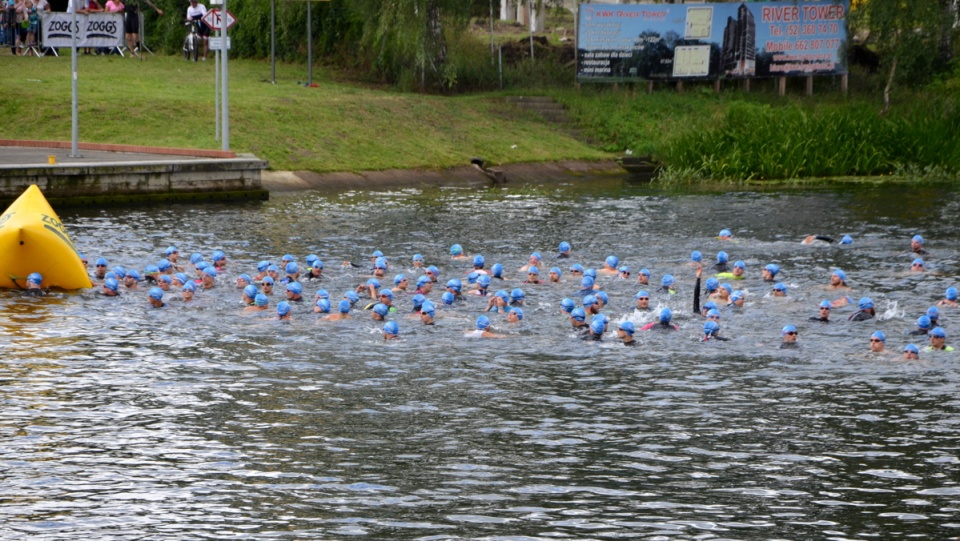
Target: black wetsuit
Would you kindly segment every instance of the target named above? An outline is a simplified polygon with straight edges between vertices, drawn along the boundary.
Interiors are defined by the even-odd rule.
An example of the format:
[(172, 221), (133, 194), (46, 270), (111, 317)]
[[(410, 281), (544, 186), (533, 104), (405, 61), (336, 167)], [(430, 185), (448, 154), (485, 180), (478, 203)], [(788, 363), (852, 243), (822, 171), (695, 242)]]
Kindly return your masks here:
[(718, 263), (713, 266), (713, 267), (718, 273), (721, 272), (729, 272), (730, 270), (728, 263)]
[(865, 310), (860, 310), (848, 317), (848, 321), (864, 321), (875, 318), (874, 314), (869, 311)]
[(582, 334), (578, 337), (582, 340), (589, 341), (602, 341), (602, 334), (596, 334), (588, 330), (588, 332)]
[(929, 334), (929, 330), (921, 329), (917, 329), (907, 333), (908, 335), (915, 336), (926, 336)]
[(799, 343), (795, 342), (782, 342), (780, 345), (779, 349), (799, 349)]
[(831, 321), (827, 318), (819, 317), (811, 317), (807, 320), (813, 322), (829, 323)]
[(623, 342), (623, 345), (627, 347), (635, 347), (639, 345), (639, 342), (636, 340), (632, 340), (628, 342)]
[(698, 275), (695, 282), (693, 301), (693, 314), (701, 314), (700, 300), (701, 284), (701, 279)]

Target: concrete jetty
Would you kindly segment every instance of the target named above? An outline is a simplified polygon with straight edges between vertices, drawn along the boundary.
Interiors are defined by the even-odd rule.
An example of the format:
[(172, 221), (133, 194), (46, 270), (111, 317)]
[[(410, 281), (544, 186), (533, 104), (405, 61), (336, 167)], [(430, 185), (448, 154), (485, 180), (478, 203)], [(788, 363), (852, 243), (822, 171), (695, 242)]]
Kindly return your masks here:
[(252, 155), (212, 150), (163, 148), (143, 146), (85, 143), (78, 144), (79, 157), (71, 157), (71, 143), (44, 141), (0, 140), (0, 202), (10, 202), (20, 195), (30, 184), (37, 184), (54, 207), (142, 203), (146, 204), (179, 201), (267, 200), (269, 192), (262, 188), (261, 174), (268, 166), (267, 162)]

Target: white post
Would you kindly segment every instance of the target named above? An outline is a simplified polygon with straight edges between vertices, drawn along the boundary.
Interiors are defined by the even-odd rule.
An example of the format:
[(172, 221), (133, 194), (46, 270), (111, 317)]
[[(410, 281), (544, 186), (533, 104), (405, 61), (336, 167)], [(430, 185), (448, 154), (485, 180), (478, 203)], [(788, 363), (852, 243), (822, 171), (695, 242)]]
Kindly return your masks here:
[(71, 30), (72, 37), (71, 50), (72, 72), (72, 112), (71, 149), (70, 158), (76, 158), (83, 157), (79, 154), (78, 147), (78, 71), (77, 48), (77, 32), (78, 28), (75, 2), (80, 0), (71, 0), (69, 6), (72, 15)]
[(222, 57), (221, 70), (221, 84), (222, 98), (221, 102), (222, 110), (222, 127), (221, 134), (222, 150), (226, 152), (230, 149), (229, 115), (228, 70), (228, 61), (229, 53), (227, 46), (229, 41), (228, 36), (227, 20), (228, 16), (228, 1), (224, 0), (223, 3), (221, 17), (222, 40), (221, 47)]

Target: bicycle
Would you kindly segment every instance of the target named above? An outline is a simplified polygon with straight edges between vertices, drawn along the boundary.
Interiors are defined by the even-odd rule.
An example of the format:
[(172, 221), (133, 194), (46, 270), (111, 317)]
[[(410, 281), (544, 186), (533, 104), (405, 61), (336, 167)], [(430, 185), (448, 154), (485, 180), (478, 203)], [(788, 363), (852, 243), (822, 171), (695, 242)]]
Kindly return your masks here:
[(184, 40), (182, 50), (185, 60), (193, 60), (195, 63), (198, 59), (199, 53), (202, 47), (201, 38), (198, 33), (198, 27), (199, 21), (188, 20), (184, 22), (185, 26), (189, 27), (190, 31)]

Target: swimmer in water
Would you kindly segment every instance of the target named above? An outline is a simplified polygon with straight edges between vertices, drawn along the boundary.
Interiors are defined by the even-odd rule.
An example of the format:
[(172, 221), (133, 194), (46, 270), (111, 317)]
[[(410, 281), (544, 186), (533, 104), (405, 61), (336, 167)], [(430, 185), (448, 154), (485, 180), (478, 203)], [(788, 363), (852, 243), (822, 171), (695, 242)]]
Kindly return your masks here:
[(712, 339), (722, 341), (727, 341), (728, 339), (718, 335), (720, 329), (719, 324), (715, 321), (709, 320), (704, 323), (703, 331), (703, 335), (700, 340), (702, 342), (706, 342)]
[(732, 232), (728, 229), (724, 228), (718, 234), (717, 239), (723, 241), (729, 241), (733, 240)]
[(212, 253), (211, 257), (214, 265), (218, 271), (222, 271), (226, 269), (227, 263), (227, 259), (224, 251), (217, 250)]
[(477, 277), (477, 288), (474, 290), (468, 292), (469, 294), (477, 296), (485, 297), (489, 295), (489, 287), (491, 283), (491, 279), (489, 275), (484, 274)]
[(157, 265), (157, 270), (158, 274), (162, 274), (171, 275), (177, 270), (169, 261), (164, 259), (159, 261)]
[(168, 306), (163, 300), (163, 291), (158, 287), (154, 287), (149, 290), (148, 295), (148, 301), (152, 308), (162, 308)]
[(819, 235), (808, 235), (800, 242), (805, 245), (810, 245), (818, 242), (822, 243), (848, 245), (853, 244), (853, 238), (849, 235), (845, 235), (838, 241), (831, 237)]
[(450, 248), (451, 259), (456, 260), (460, 260), (469, 258), (464, 253), (462, 246), (458, 244), (453, 244)]
[(261, 282), (262, 292), (267, 295), (273, 294), (273, 288), (275, 283), (274, 279), (269, 276), (265, 276)]
[(582, 340), (597, 341), (601, 341), (606, 328), (606, 322), (604, 318), (600, 317), (594, 317), (589, 326), (587, 332), (581, 334), (580, 337)]
[(292, 312), (291, 305), (286, 301), (282, 301), (278, 303), (276, 308), (277, 314), (277, 319), (283, 321), (292, 320)]
[(635, 324), (629, 321), (625, 321), (618, 324), (617, 335), (619, 339), (621, 339), (623, 346), (634, 347), (639, 345), (639, 342), (634, 339), (634, 334), (636, 330)]
[(691, 252), (690, 261), (687, 262), (686, 266), (698, 267), (702, 267), (703, 255), (699, 250), (695, 250)]
[(511, 310), (507, 315), (507, 323), (518, 323), (522, 321), (523, 317), (523, 311), (520, 307), (516, 307)]
[(716, 263), (713, 267), (716, 272), (719, 273), (727, 272), (730, 270), (728, 263), (729, 257), (727, 253), (723, 251), (718, 251), (716, 258)]
[(914, 344), (907, 344), (904, 348), (902, 360), (919, 360), (919, 348)]
[(476, 324), (476, 330), (471, 331), (467, 331), (466, 336), (468, 337), (481, 338), (504, 338), (504, 335), (494, 333), (490, 331), (491, 322), (487, 316), (482, 315), (478, 317)]
[(727, 306), (732, 307), (742, 308), (745, 303), (745, 294), (740, 290), (734, 290), (730, 295), (729, 302)]
[(439, 279), (440, 273), (439, 269), (435, 266), (431, 265), (431, 266), (427, 267), (425, 271), (425, 276), (429, 277), (432, 283), (439, 283)]
[(99, 280), (104, 280), (105, 276), (108, 271), (108, 263), (106, 259), (101, 257), (96, 260), (95, 268), (94, 277)]
[(252, 277), (253, 281), (261, 281), (267, 274), (267, 270), (271, 264), (268, 260), (263, 260), (257, 263), (257, 273)]
[(522, 273), (526, 271), (532, 266), (539, 267), (542, 261), (542, 255), (538, 252), (533, 252), (528, 259), (528, 263), (519, 269)]
[(924, 348), (924, 351), (941, 351), (950, 352), (954, 351), (954, 347), (946, 345), (945, 341), (946, 337), (945, 330), (941, 327), (937, 327), (929, 332), (929, 340), (930, 344)]
[(371, 299), (375, 301), (379, 298), (379, 290), (381, 286), (380, 282), (375, 278), (370, 278), (364, 283), (359, 285), (355, 290), (357, 294), (365, 293)]
[(678, 293), (674, 287), (675, 281), (672, 275), (667, 274), (663, 276), (661, 282), (661, 287), (657, 291), (662, 293), (666, 293), (672, 295)]
[(499, 290), (490, 298), (485, 311), (490, 312), (506, 313), (510, 311), (509, 304), (509, 294), (504, 290)]
[(259, 292), (255, 297), (252, 305), (244, 307), (244, 311), (249, 311), (251, 312), (268, 310), (269, 306), (269, 300), (267, 296)]
[(252, 279), (249, 275), (245, 274), (241, 274), (236, 280), (236, 284), (237, 288), (242, 290), (248, 285), (252, 284)]
[(343, 296), (344, 300), (347, 300), (352, 309), (360, 300), (360, 296), (356, 292), (352, 291), (346, 291)]
[(652, 310), (649, 304), (650, 302), (650, 296), (648, 292), (644, 290), (640, 290), (635, 296), (635, 302), (636, 300), (635, 309), (644, 312), (648, 312)]
[(568, 298), (564, 298), (560, 304), (561, 309), (560, 314), (568, 316), (572, 312), (575, 307), (576, 309), (575, 302), (573, 299)]
[(203, 290), (213, 289), (216, 285), (215, 278), (217, 274), (217, 270), (212, 265), (204, 268), (201, 274), (201, 285)]
[(387, 307), (389, 312), (396, 312), (396, 307), (393, 306), (393, 295), (392, 291), (388, 289), (383, 289), (385, 290), (380, 291), (379, 298), (379, 303), (383, 304)]
[(322, 273), (324, 269), (324, 265), (322, 261), (318, 259), (314, 259), (308, 267), (308, 271), (304, 277), (304, 279), (309, 280), (322, 280)]
[[(147, 265), (144, 270), (143, 280), (149, 284), (156, 284), (157, 280), (160, 275), (159, 273), (159, 269), (157, 265)], [(170, 276), (165, 274), (162, 276)]]
[(911, 336), (927, 336), (933, 327), (932, 323), (929, 317), (926, 314), (919, 316), (916, 322), (917, 329), (908, 332), (907, 334)]
[(569, 319), (573, 329), (578, 332), (586, 332), (588, 325), (586, 322), (586, 312), (581, 308), (576, 308), (571, 311)]
[[(173, 282), (174, 278), (168, 275), (161, 275), (156, 282), (157, 286), (162, 290), (166, 292), (173, 286)], [(182, 286), (182, 282), (177, 284)]]
[(917, 257), (912, 261), (910, 272), (917, 273), (921, 273), (925, 271), (925, 264), (922, 258)]
[(187, 282), (182, 286), (181, 291), (181, 295), (184, 302), (188, 302), (192, 300), (196, 291), (196, 287), (195, 283), (191, 282)]
[(405, 274), (397, 274), (394, 278), (394, 282), (395, 286), (391, 291), (396, 294), (402, 293), (406, 293), (409, 287), (409, 281)]
[(924, 250), (924, 240), (921, 235), (917, 234), (912, 237), (911, 242), (911, 252), (921, 256), (924, 255), (928, 255), (928, 252)]
[(372, 273), (375, 278), (383, 278), (386, 274), (389, 267), (388, 261), (385, 257), (381, 257), (376, 259)]
[(679, 326), (671, 323), (672, 315), (672, 311), (668, 308), (663, 308), (659, 315), (658, 321), (649, 323), (639, 329), (644, 331), (649, 330), (665, 330), (672, 331), (679, 330)]
[(422, 295), (426, 296), (431, 292), (433, 287), (433, 283), (428, 276), (424, 275), (418, 278), (416, 284), (416, 289), (414, 293), (416, 295)]
[(414, 254), (411, 261), (415, 274), (419, 272), (423, 269), (425, 265), (424, 258), (421, 254)]
[(637, 284), (647, 286), (649, 286), (649, 282), (651, 275), (650, 269), (642, 268), (637, 274)]
[(927, 309), (926, 315), (931, 319), (931, 324), (935, 327), (940, 325), (939, 321), (940, 317), (940, 311), (936, 306), (932, 306)]
[(421, 322), (425, 325), (434, 325), (435, 317), (435, 307), (433, 303), (429, 300), (425, 300), (422, 305), (419, 314)]
[(582, 265), (578, 263), (574, 263), (574, 264), (570, 266), (569, 271), (573, 276), (583, 276), (584, 269)]
[(519, 288), (514, 288), (510, 293), (510, 305), (515, 307), (524, 305), (525, 295), (523, 290)]
[(625, 265), (619, 266), (617, 278), (621, 280), (630, 280), (631, 271), (630, 267)]
[(455, 300), (461, 301), (466, 300), (462, 294), (462, 282), (458, 279), (452, 279), (447, 282), (446, 287), (446, 291), (454, 295)]
[(384, 340), (399, 340), (399, 325), (394, 321), (388, 321), (383, 327), (383, 336)]
[(549, 272), (548, 279), (549, 283), (560, 283), (560, 279), (562, 275), (562, 270), (558, 267), (552, 267)]
[(378, 303), (372, 306), (371, 312), (371, 316), (374, 321), (385, 321), (389, 313), (389, 308), (385, 305), (381, 303)]
[(255, 285), (247, 285), (243, 290), (240, 303), (244, 306), (250, 306), (254, 304), (255, 297), (259, 292)]
[(869, 350), (873, 353), (889, 353), (885, 348), (885, 341), (886, 343), (885, 333), (882, 331), (875, 331), (870, 338)]
[(330, 314), (323, 319), (333, 321), (343, 320), (353, 318), (349, 314), (352, 306), (349, 300), (341, 300), (338, 304), (338, 312), (334, 314)]
[(782, 341), (780, 345), (780, 349), (798, 349), (799, 347), (797, 340), (798, 333), (796, 327), (792, 325), (786, 325), (781, 329)]
[(28, 296), (44, 296), (45, 294), (41, 286), (43, 279), (41, 273), (34, 272), (29, 274), (26, 280), (26, 289), (25, 294)]
[(133, 269), (131, 269), (126, 272), (124, 279), (124, 285), (127, 289), (134, 290), (140, 289), (138, 287), (139, 278), (140, 280), (139, 272)]
[(527, 279), (523, 283), (531, 284), (535, 284), (539, 285), (545, 283), (539, 277), (539, 271), (538, 267), (534, 266), (530, 266), (527, 270)]
[(864, 321), (875, 318), (876, 314), (873, 301), (868, 297), (862, 297), (858, 303), (858, 311), (852, 314), (848, 318), (849, 321)]
[(824, 300), (820, 302), (818, 316), (811, 316), (808, 321), (816, 322), (827, 323), (831, 322), (829, 318), (831, 313), (832, 307), (831, 302), (827, 300)]
[(291, 282), (286, 285), (286, 300), (290, 302), (302, 302), (303, 298), (302, 296), (303, 290), (302, 285), (298, 282)]
[(559, 242), (557, 259), (571, 258), (572, 253), (572, 247), (570, 243), (566, 241)]
[(474, 256), (473, 265), (474, 271), (480, 274), (490, 274), (485, 268), (485, 259), (483, 255), (477, 254), (479, 255)]
[(958, 303), (958, 292), (957, 288), (953, 287), (946, 288), (946, 290), (944, 299), (940, 300), (937, 304), (937, 306), (942, 306), (957, 307), (960, 303)]
[(278, 265), (271, 265), (267, 268), (267, 276), (271, 277), (276, 283), (280, 278), (280, 274)]
[(491, 273), (492, 277), (501, 281), (504, 281), (505, 279), (503, 275), (504, 269), (503, 265), (499, 263), (495, 263), (491, 268)]
[(614, 255), (609, 255), (605, 260), (601, 268), (598, 272), (607, 275), (616, 275), (620, 272), (618, 270), (619, 265), (619, 261), (618, 257)]
[(317, 299), (313, 309), (315, 313), (322, 314), (329, 314), (331, 310), (331, 304), (328, 298), (321, 298)]
[(771, 294), (775, 297), (786, 297), (788, 288), (783, 282), (778, 282), (774, 287)]
[(584, 297), (593, 293), (595, 284), (594, 279), (589, 276), (583, 276), (581, 279), (581, 288), (575, 294), (579, 296)]
[(716, 278), (720, 279), (739, 280), (743, 280), (746, 278), (745, 271), (746, 266), (744, 261), (739, 260), (734, 263), (732, 272), (723, 272), (716, 274)]
[(763, 281), (768, 282), (775, 282), (776, 276), (780, 271), (780, 267), (777, 265), (772, 263), (767, 265), (762, 269), (761, 273)]
[(589, 295), (583, 298), (583, 308), (588, 316), (596, 315), (600, 313), (600, 305), (596, 296), (594, 295)]
[(849, 290), (850, 288), (846, 282), (846, 275), (844, 271), (840, 269), (837, 269), (831, 273), (829, 284), (827, 289), (832, 290)]

